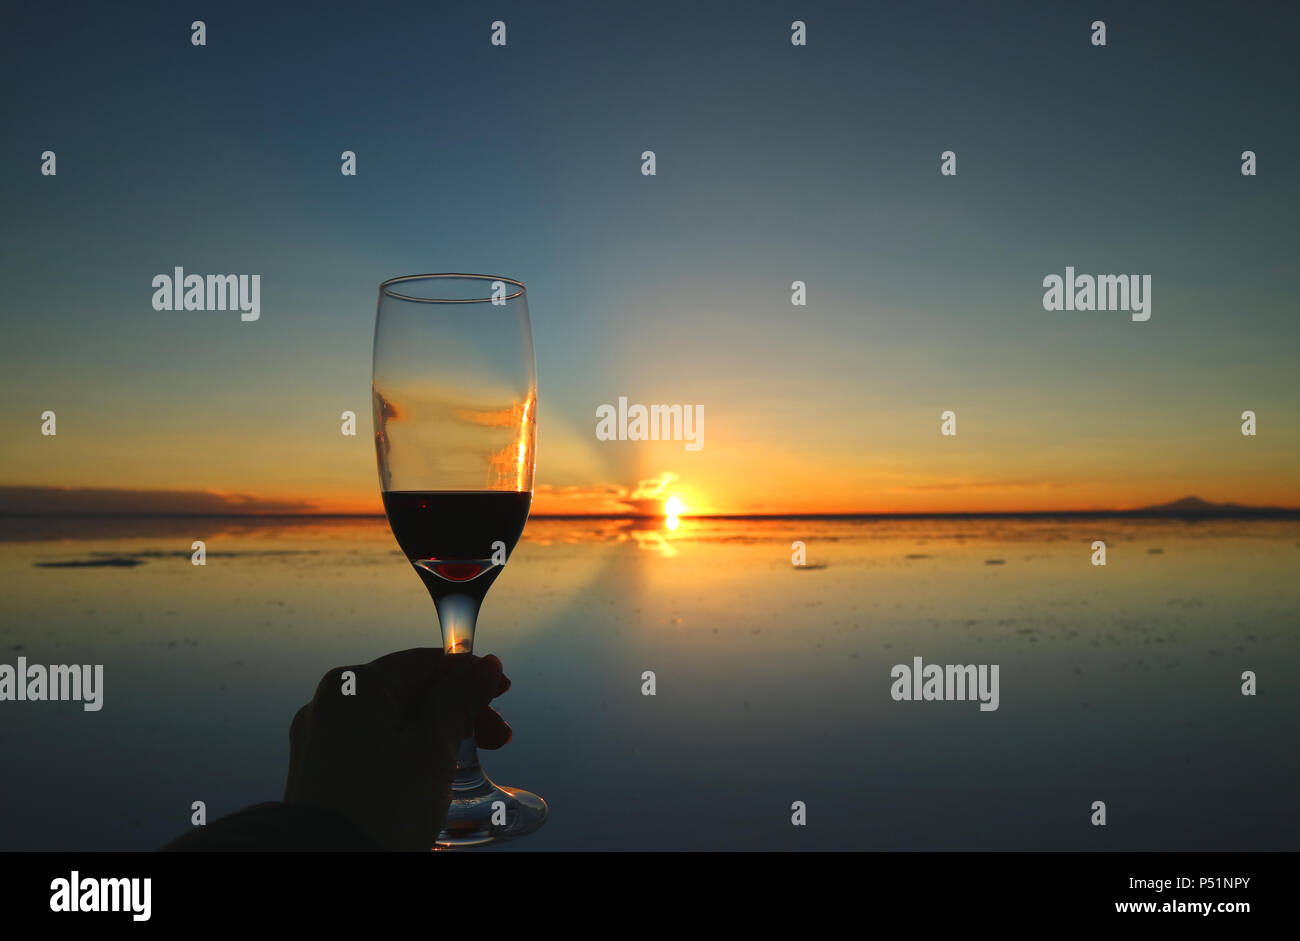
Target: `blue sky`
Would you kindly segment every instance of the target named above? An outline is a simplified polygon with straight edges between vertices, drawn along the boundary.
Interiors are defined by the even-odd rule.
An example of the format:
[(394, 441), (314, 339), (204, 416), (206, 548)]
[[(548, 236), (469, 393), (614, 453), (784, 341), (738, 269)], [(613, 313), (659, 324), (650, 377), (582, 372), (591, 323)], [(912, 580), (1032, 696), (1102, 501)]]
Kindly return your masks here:
[[(290, 5), (154, 3), (121, 9), (52, 3), (15, 10), (7, 30), (4, 70), (0, 383), (6, 402), (0, 433), (12, 442), (0, 483), (345, 494), (375, 489), (369, 441), (338, 441), (339, 410), (368, 411), (369, 355), (377, 283), (424, 270), (504, 274), (528, 283), (542, 390), (538, 483), (598, 488), (674, 472), (714, 509), (878, 508), (910, 487), (959, 490), (979, 481), (1059, 481), (1064, 503), (1124, 502), (1194, 491), (1218, 500), (1294, 494), (1297, 469), (1295, 247), (1297, 133), (1294, 5), (1262, 5), (709, 3), (695, 4)], [(623, 394), (638, 402), (705, 403), (713, 446), (699, 453), (594, 441), (594, 408)], [(1086, 272), (1151, 273), (1153, 320), (1041, 310), (1042, 278), (1072, 265)], [(263, 318), (243, 325), (235, 314), (152, 311), (150, 279), (178, 264), (195, 273), (261, 273)], [(940, 408), (955, 408), (988, 435), (956, 464), (929, 443)], [(1228, 455), (1215, 438), (1247, 406), (1269, 419), (1249, 458)], [(43, 408), (60, 412), (58, 452), (33, 434)], [(807, 281), (809, 307), (790, 307), (789, 283)], [(1241, 150), (1259, 153), (1259, 176), (1240, 176)], [(789, 45), (791, 20), (808, 23), (808, 47)], [(939, 176), (939, 153), (957, 152), (958, 176)], [(43, 150), (57, 151), (58, 177), (39, 176)], [(507, 22), (508, 46), (489, 45), (491, 20)], [(341, 151), (357, 152), (358, 176), (339, 175)], [(1092, 20), (1107, 21), (1107, 47), (1089, 44)], [(191, 20), (207, 23), (207, 47), (190, 45)], [(644, 149), (657, 152), (657, 176), (640, 175)], [(1133, 486), (1154, 472), (1170, 493)]]

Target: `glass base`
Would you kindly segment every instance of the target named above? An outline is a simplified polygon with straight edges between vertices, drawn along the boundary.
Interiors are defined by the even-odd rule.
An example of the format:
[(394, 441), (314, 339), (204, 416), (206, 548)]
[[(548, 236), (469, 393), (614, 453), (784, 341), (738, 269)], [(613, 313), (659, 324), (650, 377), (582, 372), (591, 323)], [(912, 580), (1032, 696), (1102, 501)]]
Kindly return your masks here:
[(537, 831), (547, 819), (548, 807), (541, 797), (525, 790), (498, 786), (483, 776), (480, 784), (472, 789), (455, 791), (449, 807), (446, 826), (439, 836), (434, 849), (441, 850), (486, 845), (516, 838)]

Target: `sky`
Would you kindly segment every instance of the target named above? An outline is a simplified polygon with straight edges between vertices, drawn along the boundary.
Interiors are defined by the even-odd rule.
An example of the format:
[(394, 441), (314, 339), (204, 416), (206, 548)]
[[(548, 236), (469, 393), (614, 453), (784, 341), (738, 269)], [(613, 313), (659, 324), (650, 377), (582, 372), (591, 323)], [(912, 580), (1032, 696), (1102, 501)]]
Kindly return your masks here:
[[(192, 506), (363, 513), (381, 509), (369, 419), (371, 347), (378, 282), (403, 273), (462, 271), (508, 276), (527, 283), (539, 379), (536, 512), (613, 512), (676, 494), (690, 513), (955, 512), (1132, 508), (1189, 496), (1259, 505), (1300, 506), (1295, 220), (1300, 194), (1295, 5), (751, 3), (624, 4), (237, 4), (27, 5), (10, 13), (3, 41), (0, 170), (0, 488), (92, 488), (105, 509)], [(232, 312), (154, 311), (152, 278), (178, 265), (193, 273), (260, 274), (262, 316), (247, 324)], [(1124, 312), (1043, 310), (1044, 276), (1077, 272), (1151, 274), (1152, 319), (1137, 324)], [(619, 400), (704, 406), (704, 446), (596, 439), (596, 408)], [(357, 412), (359, 435), (340, 435), (341, 411)], [(807, 23), (807, 47), (789, 43), (794, 19)], [(957, 153), (957, 176), (940, 175), (942, 151)], [(507, 23), (507, 46), (490, 45), (494, 19)], [(1240, 174), (1245, 149), (1257, 152), (1258, 176)], [(57, 412), (57, 436), (39, 433), (44, 410)], [(807, 283), (807, 306), (790, 304), (792, 281)], [(205, 20), (207, 46), (191, 45), (192, 20)], [(1090, 23), (1106, 21), (1107, 46), (1092, 45)], [(357, 176), (340, 174), (342, 151), (356, 152)], [(1240, 434), (1244, 410), (1257, 413), (1258, 435)], [(956, 412), (957, 435), (939, 434), (943, 411)], [(43, 151), (56, 152), (57, 175), (40, 175)], [(656, 176), (641, 174), (643, 150), (656, 152)]]

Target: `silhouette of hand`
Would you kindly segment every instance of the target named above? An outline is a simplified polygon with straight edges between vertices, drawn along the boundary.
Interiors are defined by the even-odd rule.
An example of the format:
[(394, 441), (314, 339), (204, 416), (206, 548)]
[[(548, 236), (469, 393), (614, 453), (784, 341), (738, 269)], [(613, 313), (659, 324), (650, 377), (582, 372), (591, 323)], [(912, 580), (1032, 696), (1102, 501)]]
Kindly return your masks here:
[(305, 804), (340, 812), (389, 850), (430, 850), (446, 820), (459, 743), (473, 733), (480, 748), (497, 749), (510, 742), (511, 729), (488, 702), (511, 687), (496, 656), (446, 656), (441, 649), (417, 648), (390, 654), (364, 665), (334, 668), (322, 678), (311, 702), (299, 709), (290, 728), (290, 762), (284, 803)]

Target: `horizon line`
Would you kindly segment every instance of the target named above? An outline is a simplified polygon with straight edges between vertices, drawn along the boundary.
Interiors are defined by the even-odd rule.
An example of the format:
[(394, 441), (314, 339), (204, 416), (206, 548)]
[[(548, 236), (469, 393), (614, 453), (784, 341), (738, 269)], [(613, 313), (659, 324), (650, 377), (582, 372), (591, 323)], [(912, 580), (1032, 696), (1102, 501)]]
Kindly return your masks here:
[[(1163, 517), (1186, 518), (1300, 516), (1300, 508), (1244, 506), (1185, 510), (1155, 508), (1084, 510), (958, 511), (914, 512), (842, 512), (719, 514), (679, 514), (677, 519), (726, 520), (867, 519), (1010, 518), (1113, 517)], [(188, 519), (195, 518), (228, 519), (386, 519), (386, 514), (379, 512), (344, 513), (340, 512), (244, 513), (234, 512), (194, 513), (169, 512), (161, 513), (0, 512), (0, 519)], [(663, 513), (530, 513), (527, 519), (591, 520), (667, 519)]]

